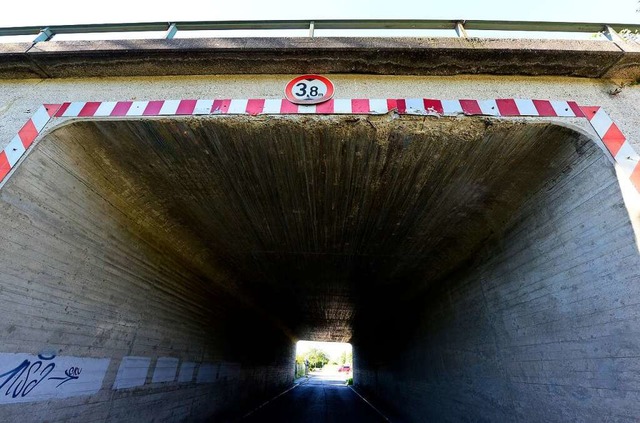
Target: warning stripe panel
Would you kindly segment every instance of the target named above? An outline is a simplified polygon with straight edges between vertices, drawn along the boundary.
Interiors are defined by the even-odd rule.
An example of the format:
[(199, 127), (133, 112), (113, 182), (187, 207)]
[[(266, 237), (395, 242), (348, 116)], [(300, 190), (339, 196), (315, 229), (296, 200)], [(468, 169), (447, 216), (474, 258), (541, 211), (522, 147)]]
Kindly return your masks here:
[(197, 100), (181, 100), (177, 109), (176, 112), (177, 115), (192, 115), (196, 106), (197, 102)]
[(575, 101), (568, 101), (567, 103), (571, 109), (575, 117), (585, 117), (585, 116), (578, 105)]
[[(333, 105), (333, 113), (338, 114), (350, 114), (352, 110), (352, 104), (350, 99), (334, 99), (336, 100), (331, 100)], [(317, 105), (321, 107), (322, 107), (322, 104)]]
[(533, 100), (534, 107), (535, 107), (538, 113), (538, 116), (545, 117), (557, 117), (555, 110), (551, 104), (551, 102), (547, 100)]
[(19, 130), (18, 135), (20, 138), (25, 149), (29, 147), (38, 135), (38, 132), (32, 120), (33, 119), (29, 119), (21, 129)]
[(388, 108), (388, 104), (386, 99), (371, 99), (369, 100), (370, 106), (370, 113), (375, 114), (384, 114), (388, 113), (389, 109)]
[(143, 112), (143, 115), (148, 116), (155, 116), (159, 115), (165, 103), (165, 101), (149, 101), (146, 107)]
[(247, 103), (246, 109), (246, 113), (250, 115), (257, 115), (262, 113), (264, 108), (265, 100), (263, 99), (249, 99)]
[(604, 143), (614, 157), (617, 155), (621, 147), (625, 143), (626, 139), (615, 123), (612, 122), (605, 134), (601, 138)]
[(520, 116), (521, 114), (517, 105), (515, 99), (496, 99), (496, 104), (501, 115), (504, 116)]
[(94, 116), (101, 104), (101, 102), (87, 102), (81, 109), (79, 112), (78, 116), (86, 117), (90, 117)]
[[(0, 182), (4, 181), (11, 170), (19, 161), (45, 127), (48, 122), (57, 114), (63, 105), (59, 104), (46, 104), (39, 107), (33, 115), (22, 127), (14, 137), (0, 153)], [(71, 103), (66, 103), (68, 108)]]
[(443, 115), (444, 111), (442, 103), (440, 100), (432, 99), (423, 99), (424, 107), (428, 114), (438, 114)]
[(96, 111), (94, 115), (95, 116), (104, 116), (102, 117), (110, 116), (113, 110), (117, 104), (117, 102), (102, 102), (101, 104)]
[(119, 101), (121, 102), (116, 102), (116, 103), (110, 114), (110, 116), (126, 116), (129, 110), (133, 103), (134, 102), (126, 101)]
[(55, 114), (56, 117), (61, 117), (65, 112), (71, 103), (63, 103), (60, 108), (59, 108)]
[(230, 99), (224, 99), (222, 100), (214, 100), (212, 106), (211, 112), (212, 114), (216, 114), (220, 113), (224, 114), (228, 111), (231, 101)]
[(463, 100), (459, 100), (462, 110), (465, 115), (479, 115), (483, 114), (477, 100), (461, 99)]
[(334, 112), (334, 99), (329, 99), (328, 101), (318, 104), (317, 105), (316, 109), (316, 113), (321, 114), (333, 114)]
[(4, 179), (52, 118), (65, 117), (121, 117), (238, 114), (250, 115), (271, 114), (382, 114), (390, 112), (401, 114), (450, 116), (463, 115), (479, 115), (503, 117), (575, 117), (587, 119), (613, 157), (630, 176), (636, 187), (640, 188), (640, 158), (619, 128), (602, 108), (597, 106), (580, 106), (574, 101), (505, 98), (499, 99), (472, 99), (446, 100), (425, 98), (383, 99), (332, 99), (316, 105), (296, 105), (285, 99), (254, 99), (225, 99), (197, 100), (193, 99), (103, 102), (67, 102), (60, 104), (44, 104), (23, 126), (6, 149), (0, 152), (0, 181)]
[(351, 100), (352, 109), (352, 113), (363, 114), (368, 114), (370, 111), (369, 104), (369, 100), (367, 99), (355, 99)]
[(636, 189), (640, 192), (640, 156), (626, 138), (619, 128), (602, 108), (598, 106), (579, 106), (578, 108), (584, 117), (589, 121), (593, 128), (624, 174), (628, 176)]
[(298, 105), (295, 104), (290, 102), (289, 100), (283, 99), (281, 105), (280, 113), (298, 113)]
[(4, 179), (11, 169), (11, 167), (8, 161), (5, 151), (1, 151), (3, 152), (0, 152), (0, 182)]

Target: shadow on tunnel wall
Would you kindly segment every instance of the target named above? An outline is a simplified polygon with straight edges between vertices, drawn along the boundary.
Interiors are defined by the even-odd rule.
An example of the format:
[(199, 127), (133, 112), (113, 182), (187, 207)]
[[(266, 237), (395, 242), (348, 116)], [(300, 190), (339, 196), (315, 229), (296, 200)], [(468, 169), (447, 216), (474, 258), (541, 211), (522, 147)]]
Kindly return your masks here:
[[(93, 416), (108, 421), (229, 420), (292, 385), (295, 339), (353, 342), (356, 386), (409, 421), (511, 420), (558, 420), (562, 417), (608, 416), (633, 396), (629, 357), (638, 350), (630, 322), (636, 311), (638, 256), (612, 168), (596, 145), (573, 130), (544, 121), (388, 116), (202, 117), (72, 121), (47, 133), (0, 191), (0, 222), (11, 231), (4, 232), (0, 260), (4, 269), (2, 307), (18, 317), (0, 324), (0, 333), (7, 333), (4, 352), (36, 353), (53, 348), (60, 356), (110, 358), (101, 389), (91, 395), (10, 405), (7, 416), (12, 419), (28, 414), (66, 422)], [(192, 379), (155, 382), (151, 368), (138, 386), (116, 388), (124, 357), (147, 357), (154, 366), (163, 357), (197, 365)]]
[(640, 346), (637, 341), (640, 291), (640, 259), (632, 228), (613, 166), (594, 143), (577, 134), (564, 133), (557, 139), (542, 138), (536, 141), (572, 144), (577, 148), (564, 151), (564, 164), (532, 181), (524, 201), (510, 216), (502, 230), (491, 234), (471, 257), (452, 271), (403, 302), (404, 306), (378, 316), (378, 320), (355, 322), (354, 362), (357, 369), (355, 387), (373, 399), (395, 421), (523, 421), (636, 421), (640, 413), (638, 405), (636, 359)]

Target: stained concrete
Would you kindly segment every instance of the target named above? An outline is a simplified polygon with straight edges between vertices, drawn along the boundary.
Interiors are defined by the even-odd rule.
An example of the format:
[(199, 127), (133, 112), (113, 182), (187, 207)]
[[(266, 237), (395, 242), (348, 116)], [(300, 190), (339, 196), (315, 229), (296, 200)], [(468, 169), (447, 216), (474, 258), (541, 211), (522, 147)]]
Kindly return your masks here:
[(344, 73), (394, 75), (451, 75), (466, 74), (571, 76), (593, 78), (623, 78), (635, 81), (640, 75), (637, 71), (640, 53), (611, 42), (591, 40), (546, 40), (455, 38), (324, 38), (246, 38), (90, 41), (50, 41), (29, 45), (0, 45), (0, 78), (29, 78), (38, 77), (57, 78), (103, 76), (243, 74), (310, 73)]
[(386, 302), (411, 296), (418, 286), (438, 279), (469, 259), (489, 236), (500, 232), (511, 214), (538, 183), (566, 167), (566, 158), (586, 141), (571, 130), (555, 125), (482, 119), (396, 119), (391, 115), (378, 118), (202, 118), (78, 122), (63, 126), (48, 136), (62, 154), (80, 162), (90, 160), (96, 167), (110, 169), (110, 174), (88, 172), (95, 181), (109, 181), (109, 185), (101, 188), (112, 203), (131, 214), (130, 219), (188, 257), (187, 265), (272, 317), (298, 338), (348, 342), (356, 313), (381, 315)]
[[(354, 333), (362, 335), (354, 342), (356, 389), (376, 397), (379, 404), (394, 413), (395, 421), (471, 421), (568, 422), (601, 421), (636, 422), (640, 414), (638, 391), (638, 316), (640, 312), (640, 257), (614, 171), (596, 148), (589, 142), (574, 154), (574, 158), (560, 175), (548, 181), (513, 213), (504, 234), (487, 241), (469, 263), (444, 278), (439, 286), (415, 297), (402, 311), (386, 321), (366, 321), (354, 328)], [(387, 341), (391, 336), (398, 341), (390, 346)]]
[[(129, 202), (131, 193), (108, 161), (92, 160), (93, 153), (81, 139), (70, 137), (72, 149), (49, 138), (43, 141), (29, 160), (0, 191), (0, 218), (3, 228), (0, 245), (0, 307), (4, 314), (0, 331), (3, 352), (22, 352), (37, 354), (44, 351), (63, 356), (109, 358), (111, 362), (100, 391), (94, 395), (47, 401), (2, 405), (2, 421), (115, 421), (200, 421), (213, 416), (223, 420), (236, 416), (289, 386), (293, 380), (293, 338), (225, 285), (227, 276), (202, 265), (179, 243), (172, 240), (150, 213), (146, 220)], [(161, 356), (212, 367), (213, 375), (201, 384), (195, 376), (186, 383), (152, 384), (150, 374), (145, 385), (130, 389), (112, 389), (118, 366), (125, 356), (149, 357), (154, 364)]]
[[(640, 85), (625, 85), (621, 90), (619, 85), (611, 81), (580, 78), (499, 76), (467, 76), (445, 77), (413, 76), (386, 76), (337, 74), (329, 76), (336, 86), (336, 98), (413, 98), (420, 97), (442, 99), (470, 98), (474, 99), (519, 98), (573, 100), (582, 105), (601, 105), (617, 124), (633, 145), (640, 149)], [(30, 116), (44, 103), (60, 103), (70, 101), (109, 101), (173, 99), (282, 98), (285, 84), (296, 75), (224, 75), (177, 77), (152, 77), (0, 80), (0, 146), (4, 147), (13, 137)], [(562, 119), (562, 121), (578, 125), (585, 131), (589, 131), (589, 124), (583, 119), (576, 120)], [(619, 91), (616, 95), (609, 94)]]
[[(408, 421), (431, 418), (539, 421), (626, 415), (625, 396), (633, 398), (632, 361), (616, 362), (623, 347), (631, 360), (636, 347), (632, 342), (638, 255), (612, 166), (600, 148), (584, 133), (546, 120), (388, 116), (197, 117), (136, 119), (70, 120), (47, 133), (0, 191), (2, 233), (2, 308), (13, 317), (0, 325), (7, 352), (40, 351), (46, 346), (64, 355), (113, 357), (102, 391), (88, 398), (5, 406), (10, 419), (47, 414), (53, 419), (124, 421), (224, 418), (241, 413), (288, 386), (293, 378), (293, 342), (297, 339), (353, 341), (355, 349), (356, 385)], [(210, 384), (143, 386), (126, 392), (111, 389), (120, 358), (134, 355), (216, 363), (219, 376)], [(583, 385), (580, 363), (602, 384)], [(560, 361), (550, 371), (544, 365), (549, 357)]]

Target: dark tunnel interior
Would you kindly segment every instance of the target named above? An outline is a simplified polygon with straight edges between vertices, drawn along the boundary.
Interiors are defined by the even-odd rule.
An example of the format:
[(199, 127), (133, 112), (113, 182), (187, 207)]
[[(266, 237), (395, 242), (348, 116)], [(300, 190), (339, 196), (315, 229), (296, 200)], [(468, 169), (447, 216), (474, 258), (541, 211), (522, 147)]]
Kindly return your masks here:
[[(513, 387), (541, 372), (523, 367), (527, 348), (564, 342), (576, 326), (553, 327), (553, 318), (577, 312), (564, 303), (564, 285), (570, 284), (575, 292), (592, 287), (588, 281), (610, 277), (613, 265), (602, 258), (623, 247), (611, 241), (594, 256), (588, 246), (617, 232), (618, 239), (633, 239), (614, 174), (599, 148), (585, 134), (549, 121), (474, 117), (440, 118), (390, 115), (378, 116), (238, 116), (130, 119), (72, 120), (48, 133), (2, 190), (2, 221), (24, 235), (22, 239), (5, 238), (2, 261), (15, 264), (31, 253), (38, 263), (9, 273), (61, 292), (59, 303), (71, 306), (91, 340), (106, 327), (114, 328), (101, 344), (88, 339), (70, 344), (61, 311), (46, 303), (39, 312), (51, 331), (64, 335), (46, 341), (70, 352), (111, 356), (165, 354), (220, 363), (215, 384), (184, 389), (184, 397), (198, 397), (189, 412), (195, 415), (230, 415), (292, 384), (294, 344), (297, 340), (352, 342), (359, 388), (393, 408), (403, 401), (415, 404), (404, 411), (408, 418), (456, 416), (458, 403), (485, 419), (504, 418), (536, 408), (524, 400), (531, 392)], [(530, 284), (544, 284), (537, 289), (560, 291), (538, 304)], [(524, 331), (530, 319), (543, 321), (547, 332), (531, 342), (535, 325)], [(629, 268), (637, 271), (637, 257), (628, 252)], [(604, 206), (611, 220), (599, 221)], [(421, 395), (440, 399), (427, 405)], [(547, 394), (537, 393), (539, 402), (549, 401)], [(594, 277), (576, 270), (589, 267)], [(535, 310), (547, 310), (548, 321)]]

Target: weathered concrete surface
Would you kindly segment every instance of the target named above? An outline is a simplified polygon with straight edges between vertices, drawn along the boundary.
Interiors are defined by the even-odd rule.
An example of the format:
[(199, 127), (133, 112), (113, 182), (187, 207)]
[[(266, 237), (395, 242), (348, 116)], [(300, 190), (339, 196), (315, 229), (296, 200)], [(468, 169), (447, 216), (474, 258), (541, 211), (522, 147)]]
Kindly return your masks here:
[[(450, 77), (347, 75), (330, 75), (336, 87), (336, 98), (411, 98), (420, 97), (442, 99), (472, 98), (477, 99), (506, 98), (524, 98), (574, 100), (581, 105), (601, 105), (636, 147), (640, 148), (640, 86), (635, 85), (623, 88), (618, 95), (608, 94), (619, 87), (610, 81), (580, 78), (493, 76), (463, 76)], [(296, 75), (220, 75), (216, 76), (60, 79), (0, 80), (0, 144), (4, 147), (37, 108), (44, 103), (60, 103), (68, 101), (105, 101), (174, 99), (283, 98), (284, 85)], [(581, 122), (586, 131), (590, 125), (586, 122)]]
[(638, 63), (640, 56), (639, 52), (622, 50), (616, 43), (592, 40), (543, 40), (456, 38), (224, 38), (217, 39), (131, 40), (103, 41), (51, 41), (25, 46), (21, 52), (18, 45), (0, 45), (0, 78), (32, 78), (38, 76), (54, 78), (105, 76), (211, 75), (215, 74), (342, 73), (393, 75), (447, 75), (470, 74), (515, 75), (547, 75), (595, 78), (616, 78), (637, 79), (640, 75), (628, 66), (629, 62)]
[[(0, 191), (2, 233), (2, 308), (11, 317), (0, 324), (6, 352), (54, 350), (61, 355), (113, 358), (102, 389), (90, 397), (4, 406), (11, 421), (27, 414), (59, 420), (95, 418), (110, 421), (168, 420), (230, 416), (287, 386), (292, 381), (292, 339), (342, 340), (355, 342), (357, 383), (415, 420), (419, 415), (455, 419), (460, 411), (492, 420), (515, 416), (528, 422), (528, 410), (545, 404), (535, 420), (556, 420), (561, 412), (548, 396), (530, 390), (530, 380), (556, 387), (553, 377), (564, 377), (563, 390), (554, 391), (553, 401), (571, 405), (570, 418), (627, 412), (623, 402), (571, 400), (598, 385), (583, 387), (577, 363), (598, 366), (618, 358), (618, 342), (631, 342), (607, 313), (635, 316), (635, 305), (615, 309), (615, 301), (635, 296), (634, 286), (604, 290), (608, 286), (638, 277), (638, 256), (612, 168), (600, 149), (582, 133), (549, 122), (520, 119), (403, 117), (390, 115), (377, 117), (206, 117), (70, 121), (48, 133)], [(175, 357), (183, 361), (216, 363), (219, 375), (208, 384), (152, 383), (125, 390), (111, 390), (119, 362), (124, 356)], [(566, 341), (590, 348), (572, 358), (582, 359), (552, 369), (523, 367), (537, 354), (565, 354)], [(611, 387), (635, 367), (628, 361), (601, 370), (613, 395), (634, 395), (630, 388)], [(505, 323), (508, 306), (519, 312), (525, 329)], [(557, 307), (536, 295), (548, 288)], [(522, 311), (522, 295), (533, 296)], [(534, 325), (546, 321), (550, 334)], [(596, 347), (605, 357), (592, 357)], [(452, 397), (461, 407), (446, 404)], [(609, 260), (617, 252), (622, 262)]]
[(616, 44), (620, 49), (624, 51), (625, 55), (602, 76), (605, 78), (610, 78), (637, 82), (640, 69), (640, 44), (633, 42), (627, 42), (624, 40), (618, 40)]
[[(85, 141), (71, 135), (58, 143), (54, 134), (37, 147), (28, 161), (0, 191), (0, 220), (4, 229), (0, 237), (0, 306), (3, 316), (0, 332), (3, 352), (23, 352), (112, 359), (101, 389), (96, 395), (56, 400), (3, 405), (1, 411), (4, 422), (25, 421), (176, 421), (231, 416), (281, 391), (292, 382), (293, 340), (267, 317), (234, 293), (224, 274), (198, 261), (179, 241), (170, 239), (171, 228), (162, 228), (152, 212), (144, 216), (131, 202), (136, 187), (126, 184), (111, 163), (98, 158)], [(126, 356), (149, 357), (154, 364), (159, 357), (169, 357), (213, 368), (203, 381), (199, 369), (188, 382), (151, 383), (151, 371), (142, 387), (112, 390), (120, 361)], [(3, 375), (3, 399), (12, 386)], [(2, 368), (0, 375), (11, 369)]]
[[(439, 287), (419, 296), (390, 322), (362, 323), (364, 334), (357, 325), (353, 331), (361, 337), (354, 341), (356, 387), (376, 396), (399, 416), (398, 421), (510, 421), (532, 422), (601, 421), (636, 422), (640, 414), (638, 390), (638, 317), (640, 313), (640, 257), (614, 172), (598, 150), (588, 143), (576, 150), (573, 162), (556, 178), (549, 181), (513, 215), (506, 233), (487, 242), (482, 251), (466, 266), (447, 276)], [(395, 345), (387, 341), (399, 331), (403, 333)]]
[[(143, 420), (156, 413), (159, 421), (214, 414), (265, 397), (290, 381), (292, 367), (274, 357), (291, 358), (291, 339), (300, 336), (356, 340), (356, 365), (368, 387), (395, 405), (403, 398), (413, 401), (412, 415), (455, 416), (458, 408), (491, 416), (477, 398), (489, 398), (495, 413), (527, 419), (525, 411), (534, 404), (549, 415), (531, 414), (541, 421), (587, 420), (585, 409), (597, 416), (637, 416), (632, 388), (634, 339), (635, 286), (600, 271), (610, 269), (591, 252), (622, 251), (610, 265), (623, 264), (622, 277), (634, 278), (634, 243), (611, 169), (584, 135), (540, 121), (532, 127), (512, 122), (486, 126), (483, 119), (438, 120), (423, 118), (386, 122), (401, 138), (385, 138), (379, 121), (355, 117), (338, 125), (354, 137), (341, 139), (333, 123), (312, 120), (300, 125), (260, 118), (210, 126), (209, 120), (79, 122), (57, 129), (41, 142), (0, 192), (3, 239), (0, 256), (11, 273), (2, 273), (1, 307), (10, 318), (0, 328), (5, 352), (38, 352), (51, 346), (61, 355), (113, 358), (101, 392), (95, 396), (0, 407), (9, 421), (47, 415), (50, 419)], [(449, 162), (463, 167), (432, 180), (438, 184), (462, 174), (476, 180), (481, 164), (473, 160), (500, 158), (511, 148), (523, 155), (505, 175), (495, 168), (486, 174), (491, 214), (475, 216), (470, 225), (486, 226), (518, 215), (507, 235), (485, 233), (497, 244), (475, 243), (463, 233), (459, 251), (489, 251), (477, 263), (473, 253), (463, 262), (431, 258), (435, 268), (442, 265), (441, 289), (418, 296), (427, 279), (405, 278), (406, 284), (389, 285), (383, 294), (343, 295), (346, 282), (355, 280), (339, 259), (297, 258), (287, 250), (280, 263), (294, 263), (290, 272), (235, 249), (221, 259), (210, 252), (258, 241), (266, 245), (317, 246), (308, 233), (317, 224), (303, 208), (272, 209), (279, 203), (270, 192), (299, 194), (300, 169), (326, 169), (330, 173), (306, 172), (325, 185), (310, 204), (293, 195), (278, 197), (286, 205), (328, 204), (332, 198), (342, 213), (348, 183), (368, 195), (358, 171), (381, 169), (357, 165), (392, 156), (387, 165), (409, 182), (413, 165), (417, 176), (439, 162), (440, 147), (463, 144), (465, 155), (450, 151)], [(68, 101), (194, 98), (279, 98), (291, 74), (194, 77), (0, 80), (0, 135), (6, 144), (39, 104)], [(637, 147), (640, 136), (640, 88), (628, 87), (614, 97), (607, 92), (615, 86), (605, 81), (573, 78), (477, 77), (423, 77), (332, 75), (340, 98), (534, 98), (573, 99), (584, 105), (602, 105)], [(121, 357), (131, 355), (215, 363), (223, 381), (212, 384), (150, 384), (124, 391), (111, 389)], [(264, 275), (290, 275), (289, 285), (307, 269), (323, 288), (311, 293), (302, 306), (285, 298), (302, 298), (311, 283), (275, 293), (276, 303), (260, 302), (257, 279), (241, 278), (244, 264), (267, 263)], [(439, 215), (410, 194), (402, 205), (400, 191), (416, 193), (417, 187), (403, 184), (394, 203), (379, 202), (370, 221), (389, 219), (403, 207), (415, 216)], [(460, 198), (447, 197), (448, 206), (464, 205), (446, 217), (448, 224), (468, 228), (460, 211), (473, 210), (475, 190), (459, 182)], [(535, 289), (554, 262), (562, 276), (545, 280), (551, 297), (516, 305), (508, 297)], [(267, 210), (264, 219), (288, 224), (265, 237), (266, 229), (247, 214), (229, 215), (228, 210)], [(384, 351), (385, 316), (396, 324), (391, 333), (407, 350), (394, 359)], [(502, 205), (512, 182), (532, 190), (502, 218)], [(525, 329), (508, 329), (510, 307), (535, 321)], [(340, 224), (354, 221), (349, 213), (341, 220), (328, 207), (319, 222)], [(218, 188), (232, 200), (212, 208), (203, 207)], [(553, 217), (545, 228), (526, 236), (535, 225), (533, 214)], [(424, 310), (419, 329), (403, 324), (415, 310)], [(578, 358), (574, 362), (562, 361), (559, 369), (543, 354)], [(238, 237), (231, 236), (219, 216), (243, 229)], [(592, 372), (594, 382), (585, 391), (580, 365)], [(596, 196), (582, 205), (572, 199), (585, 189)], [(531, 264), (510, 269), (512, 257), (531, 258)], [(494, 350), (477, 340), (475, 331), (498, 343)], [(596, 378), (617, 381), (619, 388), (596, 386)], [(542, 205), (537, 209), (529, 197), (541, 185), (550, 189), (534, 195)], [(437, 359), (423, 360), (423, 355), (456, 361), (436, 368)], [(274, 353), (261, 360), (238, 352)], [(609, 305), (628, 294), (630, 300), (617, 309)], [(599, 285), (586, 270), (613, 282)], [(601, 310), (585, 305), (591, 292)], [(437, 405), (420, 402), (429, 395), (442, 400)], [(554, 245), (555, 233), (564, 234), (562, 248)], [(283, 183), (264, 187), (275, 173)], [(227, 235), (219, 240), (211, 237), (212, 227)], [(566, 121), (589, 133), (584, 121)], [(463, 404), (455, 407), (444, 400), (452, 395)], [(536, 364), (525, 356), (529, 352), (544, 359)], [(563, 254), (576, 267), (561, 267)], [(388, 300), (380, 310), (374, 306), (381, 296)], [(510, 358), (497, 364), (495, 351)], [(342, 244), (324, 243), (329, 253)], [(479, 284), (491, 302), (476, 294)], [(334, 159), (321, 166), (321, 153)], [(566, 232), (570, 225), (585, 225), (583, 229)], [(553, 400), (567, 404), (565, 415)], [(530, 251), (515, 253), (525, 241)], [(293, 162), (298, 151), (311, 154)], [(557, 152), (560, 162), (544, 160)], [(176, 145), (189, 150), (174, 156)], [(409, 239), (389, 245), (411, 246)], [(359, 178), (344, 178), (350, 168)], [(527, 333), (544, 343), (528, 342)], [(623, 233), (618, 246), (611, 236)], [(263, 334), (254, 343), (248, 334)], [(207, 157), (206, 150), (225, 154)], [(450, 232), (451, 245), (460, 234)], [(481, 128), (464, 135), (464, 128)], [(172, 207), (175, 197), (185, 201)], [(525, 391), (537, 386), (546, 391)]]
[(566, 167), (565, 158), (576, 149), (575, 131), (547, 124), (475, 119), (395, 118), (391, 115), (377, 118), (258, 117), (85, 121), (63, 126), (47, 137), (61, 152), (80, 162), (91, 160), (96, 168), (111, 169), (109, 175), (86, 173), (96, 180), (109, 180), (105, 196), (118, 195), (109, 202), (131, 211), (132, 220), (190, 258), (186, 265), (216, 282), (224, 274), (224, 288), (254, 304), (301, 339), (349, 341), (355, 313), (381, 315), (382, 302), (404, 299), (428, 282), (437, 280), (471, 257), (488, 237), (501, 231), (505, 222), (536, 184)]

